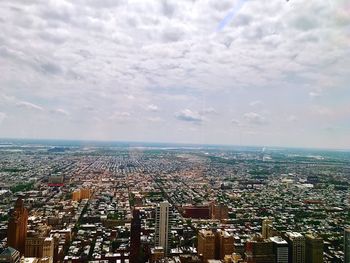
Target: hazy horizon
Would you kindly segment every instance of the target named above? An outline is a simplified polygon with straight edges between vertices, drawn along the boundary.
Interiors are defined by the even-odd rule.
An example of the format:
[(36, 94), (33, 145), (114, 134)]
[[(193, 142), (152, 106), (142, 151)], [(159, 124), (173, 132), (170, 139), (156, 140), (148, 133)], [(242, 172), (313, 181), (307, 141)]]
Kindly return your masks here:
[[(103, 145), (103, 147), (113, 147), (117, 144), (122, 144), (123, 146), (134, 147), (149, 147), (155, 145), (155, 147), (170, 147), (174, 146), (183, 147), (207, 147), (215, 149), (226, 148), (251, 148), (273, 150), (295, 150), (318, 151), (350, 152), (350, 149), (344, 148), (333, 148), (311, 147), (296, 146), (274, 145), (256, 145), (222, 144), (210, 144), (202, 143), (180, 142), (154, 141), (135, 141), (109, 140), (79, 139), (71, 139), (49, 138), (12, 138), (0, 137), (0, 145), (3, 143), (13, 143), (14, 141), (18, 142), (19, 141), (23, 143), (42, 143), (47, 142), (47, 145), (54, 146), (72, 146), (64, 143), (77, 143), (82, 146), (94, 146), (94, 144)], [(51, 143), (56, 142), (60, 144), (48, 144)]]
[(350, 4), (345, 0), (326, 1), (278, 0), (265, 1), (253, 0), (209, 0), (205, 1), (187, 0), (152, 0), (148, 1), (124, 0), (31, 1), (9, 0), (0, 2), (0, 67), (2, 74), (0, 81), (0, 138), (13, 138), (106, 141), (124, 141), (219, 145), (259, 146), (328, 149), (350, 149), (350, 88)]

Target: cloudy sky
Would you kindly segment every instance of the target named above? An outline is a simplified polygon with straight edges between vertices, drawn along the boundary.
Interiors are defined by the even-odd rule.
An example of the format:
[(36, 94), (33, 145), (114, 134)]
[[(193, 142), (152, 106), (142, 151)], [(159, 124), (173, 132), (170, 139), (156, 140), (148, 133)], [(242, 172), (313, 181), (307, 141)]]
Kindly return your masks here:
[(345, 0), (198, 0), (13, 0), (1, 0), (0, 8), (0, 137), (72, 139), (118, 140), (225, 144), (350, 148), (350, 2)]

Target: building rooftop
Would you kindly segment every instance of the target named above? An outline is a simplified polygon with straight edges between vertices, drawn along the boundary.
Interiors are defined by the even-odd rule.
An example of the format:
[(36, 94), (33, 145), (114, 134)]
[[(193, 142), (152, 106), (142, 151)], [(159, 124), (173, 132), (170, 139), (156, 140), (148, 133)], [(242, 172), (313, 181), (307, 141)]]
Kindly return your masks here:
[(206, 237), (210, 236), (214, 236), (213, 232), (210, 230), (203, 229), (199, 231), (199, 235), (200, 234), (204, 236), (208, 236)]
[(297, 232), (286, 232), (286, 235), (290, 237), (291, 238), (299, 238), (303, 237), (303, 235)]
[(273, 236), (275, 237), (271, 237), (270, 240), (271, 241), (277, 244), (288, 244), (287, 241), (286, 241), (280, 237), (278, 236)]

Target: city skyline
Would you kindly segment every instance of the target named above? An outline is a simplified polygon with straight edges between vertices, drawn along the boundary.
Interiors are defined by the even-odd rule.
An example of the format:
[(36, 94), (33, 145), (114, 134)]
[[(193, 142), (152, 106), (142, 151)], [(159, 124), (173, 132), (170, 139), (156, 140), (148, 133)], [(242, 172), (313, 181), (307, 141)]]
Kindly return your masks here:
[(1, 1), (0, 6), (2, 32), (0, 39), (0, 66), (4, 76), (0, 81), (0, 138), (71, 139), (112, 141), (134, 141), (209, 144), (275, 146), (350, 149), (349, 104), (350, 93), (346, 85), (349, 80), (350, 57), (349, 40), (350, 6), (345, 0), (329, 1), (274, 0), (267, 3), (260, 1), (150, 1), (90, 1), (50, 1), (25, 3), (21, 1)]

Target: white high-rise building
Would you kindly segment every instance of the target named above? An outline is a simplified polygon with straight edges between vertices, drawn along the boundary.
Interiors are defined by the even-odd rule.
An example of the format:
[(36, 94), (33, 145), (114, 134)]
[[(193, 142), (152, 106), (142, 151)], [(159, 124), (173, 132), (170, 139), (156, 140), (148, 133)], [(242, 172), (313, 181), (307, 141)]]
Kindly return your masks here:
[(156, 209), (155, 231), (155, 245), (158, 247), (162, 247), (164, 250), (165, 256), (168, 252), (169, 234), (169, 203), (166, 201), (159, 203)]
[(345, 229), (344, 232), (344, 262), (346, 263), (350, 263), (350, 227), (349, 229)]

